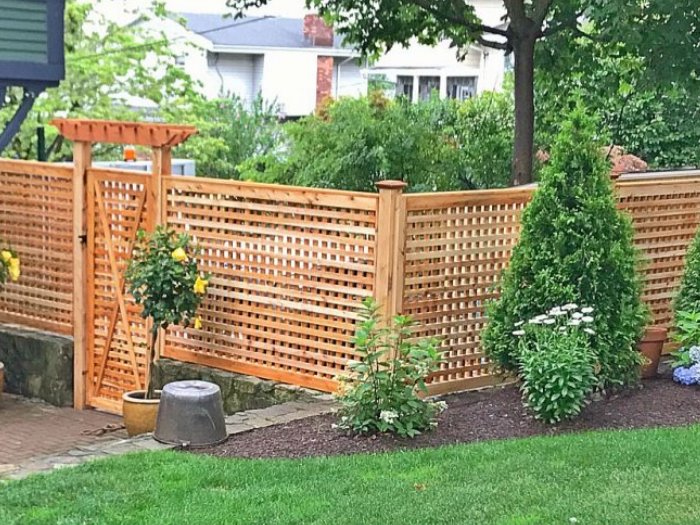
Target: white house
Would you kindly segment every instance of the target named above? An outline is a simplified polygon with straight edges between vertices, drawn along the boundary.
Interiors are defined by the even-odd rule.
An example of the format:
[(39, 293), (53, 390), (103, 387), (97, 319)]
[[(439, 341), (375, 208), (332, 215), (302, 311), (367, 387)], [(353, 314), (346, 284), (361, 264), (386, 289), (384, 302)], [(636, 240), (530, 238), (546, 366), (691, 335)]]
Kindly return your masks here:
[[(503, 51), (474, 45), (470, 47), (462, 60), (458, 60), (456, 49), (450, 47), (449, 42), (443, 42), (435, 46), (426, 46), (415, 42), (406, 48), (398, 46), (394, 47), (375, 62), (370, 69), (370, 74), (383, 77), (395, 86), (394, 93), (415, 100), (426, 99), (434, 89), (439, 91), (441, 97), (464, 99), (484, 91), (499, 90), (502, 86), (505, 73), (509, 66)], [(474, 5), (476, 13), (487, 26), (503, 26), (505, 10), (502, 0), (472, 0), (467, 3)]]
[(168, 35), (181, 67), (202, 84), (205, 95), (212, 98), (234, 94), (249, 102), (259, 95), (269, 101), (276, 101), (285, 117), (296, 117), (311, 114), (319, 103), (327, 97), (358, 96), (367, 93), (367, 78), (359, 52), (348, 46), (317, 16), (309, 14), (302, 18), (285, 18), (270, 16), (247, 17), (238, 20), (218, 14), (198, 13), (178, 13), (176, 19), (160, 23), (154, 28)]

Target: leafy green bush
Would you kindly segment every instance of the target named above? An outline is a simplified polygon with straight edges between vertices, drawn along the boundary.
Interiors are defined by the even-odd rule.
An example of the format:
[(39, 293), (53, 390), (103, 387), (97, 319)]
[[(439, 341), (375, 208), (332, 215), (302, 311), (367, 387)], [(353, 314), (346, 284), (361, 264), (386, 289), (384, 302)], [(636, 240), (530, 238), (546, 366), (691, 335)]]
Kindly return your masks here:
[(379, 308), (373, 298), (364, 300), (360, 313), (360, 323), (354, 338), (355, 347), (361, 359), (349, 362), (350, 376), (341, 377), (343, 388), (339, 397), (342, 405), (338, 427), (359, 433), (392, 432), (404, 437), (413, 437), (435, 426), (435, 417), (447, 406), (443, 403), (428, 401), (419, 397), (419, 393), (428, 393), (425, 381), (429, 374), (439, 369), (441, 355), (438, 350), (438, 342), (434, 339), (425, 339), (415, 342), (409, 340), (413, 323), (405, 316), (394, 317), (392, 328), (381, 327)]
[[(700, 313), (700, 229), (698, 229), (692, 243), (689, 247), (686, 256), (684, 272), (678, 293), (674, 300), (674, 309), (676, 313), (676, 323), (680, 320), (679, 312), (696, 312)], [(700, 343), (700, 340), (695, 342)]]
[(278, 121), (279, 107), (274, 103), (267, 102), (259, 96), (250, 104), (236, 96), (214, 100), (207, 100), (202, 96), (190, 98), (165, 109), (167, 119), (171, 122), (195, 125), (199, 133), (175, 149), (175, 155), (196, 160), (197, 166), (197, 174), (202, 176), (226, 179), (239, 179), (242, 169), (239, 165), (251, 158), (267, 155), (278, 150), (283, 143), (283, 130)]
[(535, 417), (549, 423), (556, 423), (578, 415), (586, 403), (597, 382), (595, 373), (596, 359), (591, 347), (591, 342), (596, 334), (588, 325), (594, 325), (595, 321), (591, 307), (585, 307), (579, 312), (575, 303), (551, 309), (548, 313), (534, 317), (513, 333), (518, 337), (519, 371), (525, 403), (534, 413)]
[(314, 115), (295, 123), (286, 124), (284, 146), (249, 159), (240, 165), (241, 177), (248, 180), (361, 191), (375, 191), (375, 183), (382, 180), (394, 179), (407, 181), (409, 191), (440, 191), (507, 186), (510, 177), (512, 114), (512, 96), (503, 94), (488, 94), (462, 103), (452, 100), (441, 100), (437, 97), (413, 104), (401, 99), (391, 102), (377, 92), (366, 98), (333, 100)]
[(565, 123), (553, 149), (551, 160), (542, 171), (540, 185), (523, 215), (521, 237), (512, 254), (509, 266), (500, 283), (500, 298), (488, 305), (488, 324), (482, 338), (484, 350), (505, 371), (517, 371), (519, 363), (518, 344), (512, 333), (514, 323), (521, 319), (529, 319), (553, 304), (575, 303), (593, 306), (598, 314), (594, 328), (598, 335), (591, 346), (600, 366), (598, 380), (602, 388), (627, 384), (637, 379), (641, 357), (634, 347), (645, 324), (647, 311), (641, 300), (641, 284), (635, 269), (637, 254), (633, 246), (633, 231), (629, 218), (617, 209), (609, 174), (609, 168), (595, 140), (595, 123), (580, 106), (572, 112)]
[(141, 316), (145, 319), (151, 318), (152, 323), (148, 362), (152, 362), (159, 329), (166, 329), (171, 325), (181, 324), (186, 327), (193, 323), (196, 329), (201, 328), (201, 321), (195, 314), (207, 290), (208, 277), (199, 273), (196, 257), (196, 250), (191, 244), (189, 236), (185, 234), (176, 235), (172, 230), (160, 226), (149, 236), (142, 230), (138, 231), (137, 244), (125, 274), (129, 292), (133, 297), (135, 302), (142, 307)]

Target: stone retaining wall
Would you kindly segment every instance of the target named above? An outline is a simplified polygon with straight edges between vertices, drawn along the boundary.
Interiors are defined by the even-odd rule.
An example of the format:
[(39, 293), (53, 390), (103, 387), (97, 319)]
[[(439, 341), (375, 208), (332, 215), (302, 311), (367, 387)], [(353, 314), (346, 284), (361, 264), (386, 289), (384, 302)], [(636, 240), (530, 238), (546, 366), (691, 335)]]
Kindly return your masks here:
[(291, 401), (309, 401), (323, 395), (322, 393), (252, 377), (228, 372), (200, 365), (191, 364), (167, 359), (159, 359), (152, 368), (151, 378), (156, 389), (161, 389), (166, 383), (182, 380), (203, 380), (217, 384), (221, 389), (225, 414), (231, 414), (248, 410), (264, 408)]
[(55, 406), (73, 406), (73, 342), (71, 338), (28, 329), (13, 325), (0, 324), (0, 360), (5, 366), (5, 391), (27, 397), (41, 399)]

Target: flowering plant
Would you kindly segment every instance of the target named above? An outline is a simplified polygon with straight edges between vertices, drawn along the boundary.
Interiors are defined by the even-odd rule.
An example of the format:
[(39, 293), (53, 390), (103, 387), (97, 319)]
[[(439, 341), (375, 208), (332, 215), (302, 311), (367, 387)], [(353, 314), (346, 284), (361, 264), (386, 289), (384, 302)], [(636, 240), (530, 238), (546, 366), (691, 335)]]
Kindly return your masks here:
[[(207, 290), (209, 276), (199, 273), (196, 257), (196, 249), (191, 243), (189, 236), (185, 234), (178, 235), (164, 227), (159, 226), (150, 236), (142, 230), (138, 231), (137, 244), (125, 275), (129, 287), (129, 291), (137, 304), (142, 306), (141, 317), (151, 319), (151, 335), (149, 347), (148, 364), (152, 363), (155, 356), (155, 347), (160, 329), (167, 329), (170, 325), (181, 324), (187, 327), (193, 324), (195, 329), (202, 329), (201, 317), (194, 316)], [(147, 377), (147, 391), (150, 382)]]
[(674, 368), (673, 377), (674, 381), (684, 385), (689, 385), (700, 384), (700, 341), (700, 313), (681, 311), (676, 311), (676, 331), (674, 338), (681, 346), (677, 351), (672, 354), (673, 358), (672, 367)]
[(342, 386), (339, 396), (342, 406), (339, 413), (340, 419), (337, 427), (359, 433), (392, 432), (404, 437), (413, 437), (436, 425), (435, 417), (447, 407), (444, 402), (435, 402), (423, 399), (418, 395), (427, 393), (426, 379), (429, 374), (438, 370), (442, 359), (437, 339), (423, 339), (415, 342), (410, 339), (413, 322), (407, 316), (395, 316), (391, 327), (380, 326), (381, 314), (375, 300), (369, 297), (363, 303), (360, 313), (360, 323), (353, 341), (361, 360), (348, 362), (349, 375), (339, 377)]
[(20, 265), (20, 260), (16, 252), (11, 249), (7, 248), (0, 251), (0, 284), (5, 284), (9, 278), (13, 282), (17, 282), (21, 274)]
[(595, 321), (592, 307), (579, 308), (575, 303), (554, 307), (545, 314), (537, 315), (529, 320), (517, 322), (512, 333), (518, 338), (519, 374), (525, 403), (534, 413), (535, 417), (549, 423), (555, 423), (579, 414), (597, 383), (596, 370), (600, 371), (591, 343), (596, 334), (592, 327)]

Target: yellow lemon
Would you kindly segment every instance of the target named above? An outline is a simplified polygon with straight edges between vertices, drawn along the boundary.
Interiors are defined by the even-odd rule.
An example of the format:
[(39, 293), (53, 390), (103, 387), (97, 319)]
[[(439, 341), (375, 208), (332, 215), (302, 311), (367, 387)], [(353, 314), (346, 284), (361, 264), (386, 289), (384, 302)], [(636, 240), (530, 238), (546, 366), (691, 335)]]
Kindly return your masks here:
[(195, 283), (194, 282), (193, 290), (196, 294), (203, 295), (206, 293), (207, 288), (208, 284), (208, 280), (206, 280), (198, 276)]
[(9, 262), (8, 272), (10, 277), (12, 281), (17, 281), (21, 275), (20, 268), (20, 260), (17, 258), (11, 258)]
[(202, 327), (202, 321), (200, 317), (197, 317), (194, 322), (194, 327), (195, 329), (200, 330)]
[(182, 262), (187, 260), (187, 255), (184, 249), (182, 248), (177, 248), (171, 254), (173, 259), (177, 262)]
[(3, 250), (0, 254), (2, 258), (2, 260), (6, 263), (8, 263), (13, 256), (11, 252), (7, 250)]

